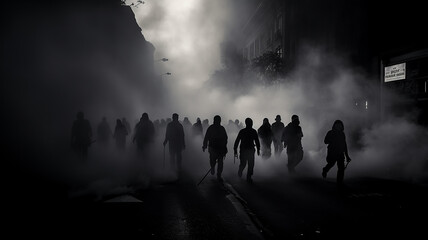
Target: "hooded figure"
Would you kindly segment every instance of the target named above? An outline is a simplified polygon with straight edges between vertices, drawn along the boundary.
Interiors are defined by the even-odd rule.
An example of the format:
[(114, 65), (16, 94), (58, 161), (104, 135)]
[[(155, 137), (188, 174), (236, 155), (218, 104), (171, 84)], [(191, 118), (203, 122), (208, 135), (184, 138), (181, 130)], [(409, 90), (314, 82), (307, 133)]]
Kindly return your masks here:
[(271, 147), (273, 139), (273, 133), (268, 118), (264, 118), (263, 120), (263, 124), (259, 127), (258, 131), (258, 135), (260, 139), (261, 143), (261, 154), (264, 159), (270, 158), (271, 154)]
[(138, 144), (137, 145), (137, 149), (141, 152), (145, 152), (148, 148), (149, 144), (153, 142), (155, 134), (155, 130), (153, 122), (149, 119), (149, 117), (147, 113), (143, 113), (141, 119), (140, 117), (140, 121), (136, 124), (134, 132), (133, 142)]

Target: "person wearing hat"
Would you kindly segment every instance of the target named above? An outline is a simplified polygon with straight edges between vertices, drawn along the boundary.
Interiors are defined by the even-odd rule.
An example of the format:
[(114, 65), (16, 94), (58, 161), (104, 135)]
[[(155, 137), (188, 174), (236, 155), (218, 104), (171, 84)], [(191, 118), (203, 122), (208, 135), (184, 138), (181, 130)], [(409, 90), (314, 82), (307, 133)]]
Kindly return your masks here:
[(275, 156), (278, 157), (280, 156), (283, 150), (283, 146), (281, 141), (283, 130), (285, 126), (283, 122), (281, 122), (281, 116), (279, 115), (277, 115), (274, 123), (272, 123), (273, 140), (274, 150)]
[(292, 121), (284, 128), (282, 136), (282, 142), (284, 142), (284, 148), (287, 148), (288, 163), (287, 167), (290, 174), (295, 172), (295, 167), (302, 161), (303, 157), (303, 149), (301, 139), (303, 136), (302, 129), (300, 125), (299, 117), (297, 115), (293, 115), (291, 119)]

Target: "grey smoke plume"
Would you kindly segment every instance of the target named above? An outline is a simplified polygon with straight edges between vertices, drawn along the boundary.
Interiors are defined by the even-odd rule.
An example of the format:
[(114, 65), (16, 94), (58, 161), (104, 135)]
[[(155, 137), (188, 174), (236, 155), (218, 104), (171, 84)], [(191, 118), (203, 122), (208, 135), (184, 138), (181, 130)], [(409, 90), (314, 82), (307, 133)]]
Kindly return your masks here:
[[(138, 23), (147, 39), (157, 46), (157, 58), (167, 56), (172, 60), (163, 66), (174, 75), (164, 79), (173, 103), (164, 109), (179, 112), (181, 116), (188, 116), (193, 121), (198, 117), (211, 119), (216, 114), (221, 114), (224, 126), (228, 119), (238, 119), (242, 121), (247, 117), (253, 118), (255, 129), (260, 126), (263, 118), (267, 117), (272, 124), (276, 115), (280, 114), (284, 122), (288, 123), (292, 114), (299, 114), (304, 134), (303, 143), (305, 150), (305, 159), (302, 164), (308, 172), (318, 173), (325, 163), (326, 147), (322, 140), (336, 118), (344, 121), (351, 156), (354, 160), (347, 174), (370, 175), (399, 178), (418, 177), (426, 175), (426, 163), (427, 150), (421, 146), (427, 146), (427, 130), (413, 123), (413, 116), (398, 118), (389, 112), (380, 120), (379, 105), (379, 93), (378, 80), (347, 62), (346, 56), (339, 52), (328, 52), (321, 48), (313, 48), (309, 46), (300, 50), (300, 58), (294, 72), (282, 80), (282, 84), (268, 86), (249, 81), (253, 85), (244, 87), (250, 89), (243, 93), (239, 88), (226, 90), (219, 84), (204, 85), (209, 80), (212, 73), (222, 67), (219, 48), (223, 42), (231, 39), (228, 31), (234, 16), (241, 14), (228, 1), (188, 1), (181, 3), (166, 0), (148, 3), (144, 8), (133, 9)], [(265, 161), (256, 166), (270, 174), (277, 168), (275, 161)], [(384, 99), (392, 105), (402, 97), (392, 94)], [(231, 75), (227, 81), (237, 81)], [(229, 151), (234, 138), (230, 138)], [(282, 163), (287, 159), (283, 156)]]

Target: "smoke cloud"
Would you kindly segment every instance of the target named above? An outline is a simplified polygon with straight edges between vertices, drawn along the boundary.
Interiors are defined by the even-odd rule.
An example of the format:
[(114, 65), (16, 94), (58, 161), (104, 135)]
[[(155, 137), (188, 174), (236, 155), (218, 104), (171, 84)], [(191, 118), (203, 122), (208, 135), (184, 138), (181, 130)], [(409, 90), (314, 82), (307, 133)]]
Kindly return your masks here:
[[(261, 126), (263, 118), (268, 118), (272, 124), (276, 115), (280, 115), (286, 125), (293, 114), (299, 115), (304, 136), (302, 140), (305, 153), (303, 161), (296, 169), (302, 173), (320, 177), (321, 169), (325, 164), (326, 146), (323, 142), (325, 135), (337, 118), (344, 122), (350, 155), (353, 160), (345, 176), (372, 176), (417, 180), (427, 177), (428, 131), (413, 122), (415, 112), (409, 110), (408, 116), (398, 115), (391, 111), (380, 114), (378, 80), (347, 61), (346, 55), (310, 46), (300, 49), (299, 59), (293, 72), (275, 84), (263, 84), (250, 72), (244, 75), (245, 79), (238, 79), (235, 74), (224, 74), (221, 82), (216, 82), (212, 74), (225, 68), (222, 43), (233, 42), (238, 46), (239, 30), (249, 13), (252, 5), (248, 1), (206, 0), (156, 0), (131, 8), (146, 40), (155, 46), (155, 70), (160, 81), (144, 79), (143, 83), (128, 81), (139, 74), (116, 69), (115, 57), (106, 57), (102, 48), (97, 51), (89, 51), (87, 56), (75, 56), (73, 49), (52, 40), (55, 35), (50, 26), (44, 28), (37, 40), (42, 59), (37, 57), (39, 65), (33, 66), (28, 73), (19, 73), (16, 79), (25, 78), (27, 82), (17, 81), (10, 84), (12, 89), (19, 89), (22, 94), (10, 95), (15, 102), (12, 108), (23, 123), (34, 116), (40, 117), (34, 123), (38, 127), (22, 137), (28, 136), (36, 152), (42, 152), (44, 157), (35, 161), (27, 158), (23, 163), (26, 169), (31, 169), (67, 185), (68, 197), (77, 198), (90, 195), (97, 201), (105, 196), (132, 191), (134, 187), (129, 185), (131, 176), (136, 177), (143, 187), (176, 180), (176, 174), (163, 166), (169, 162), (168, 152), (162, 145), (165, 129), (159, 130), (150, 155), (142, 161), (131, 141), (132, 135), (128, 136), (128, 147), (125, 153), (116, 151), (113, 141), (107, 150), (95, 144), (90, 148), (90, 162), (81, 162), (70, 152), (69, 141), (70, 127), (78, 110), (84, 110), (93, 127), (94, 133), (102, 116), (106, 116), (113, 129), (115, 118), (127, 117), (132, 126), (145, 111), (152, 120), (170, 118), (175, 111), (180, 115), (180, 120), (187, 116), (193, 124), (197, 117), (211, 121), (216, 114), (222, 116), (222, 125), (226, 126), (228, 120), (252, 118), (256, 129)], [(183, 166), (198, 180), (209, 169), (208, 154), (201, 151), (202, 138), (193, 138), (187, 133), (187, 147), (184, 153)], [(285, 173), (287, 157), (284, 151), (280, 159), (273, 158), (266, 160), (256, 157), (255, 177), (274, 177)], [(235, 176), (239, 164), (233, 164), (233, 145), (237, 132), (229, 132), (228, 153), (225, 164), (225, 177)], [(392, 109), (403, 97), (384, 90), (384, 101)], [(65, 36), (83, 35), (90, 39), (98, 32), (86, 32), (80, 28), (71, 31)], [(74, 15), (66, 16), (61, 15), (64, 22), (84, 28), (85, 22), (77, 23)], [(28, 81), (41, 72), (45, 73), (34, 82)], [(139, 174), (132, 174), (133, 169), (143, 169)], [(137, 44), (119, 47), (117, 52)], [(139, 49), (135, 47), (135, 59), (139, 58)], [(16, 63), (18, 58), (12, 58), (8, 64)], [(168, 58), (168, 62), (156, 61), (162, 58)], [(23, 49), (30, 52), (31, 45)], [(164, 75), (168, 71), (173, 75)]]
[[(262, 123), (262, 119), (266, 117), (272, 122), (276, 115), (280, 114), (286, 125), (289, 121), (292, 114), (299, 114), (304, 134), (303, 142), (305, 157), (302, 166), (308, 172), (318, 175), (325, 162), (326, 146), (323, 142), (325, 135), (337, 118), (344, 121), (350, 154), (353, 160), (347, 174), (368, 175), (397, 178), (414, 178), (425, 177), (427, 151), (422, 146), (427, 145), (427, 130), (413, 122), (413, 115), (398, 117), (391, 111), (380, 118), (379, 91), (378, 80), (350, 63), (344, 54), (308, 46), (300, 50), (300, 57), (296, 69), (285, 79), (280, 79), (281, 84), (265, 85), (255, 81), (245, 81), (244, 85), (231, 89), (225, 89), (221, 82), (208, 84), (214, 72), (223, 67), (220, 45), (235, 38), (228, 33), (239, 25), (236, 16), (248, 16), (248, 12), (226, 1), (188, 1), (181, 3), (165, 0), (163, 1), (149, 2), (143, 7), (133, 9), (143, 33), (157, 48), (155, 55), (159, 58), (167, 57), (171, 60), (163, 65), (161, 72), (167, 69), (173, 73), (172, 77), (165, 78), (164, 81), (173, 104), (164, 108), (179, 113), (181, 117), (188, 116), (193, 122), (198, 117), (211, 119), (216, 113), (222, 116), (224, 126), (230, 118), (242, 121), (247, 117), (252, 117), (256, 130)], [(260, 161), (259, 168), (268, 175), (272, 175), (279, 164), (286, 162), (286, 156), (282, 155), (282, 160)], [(384, 89), (384, 101), (393, 106), (403, 98)], [(229, 149), (231, 150), (235, 134), (229, 133)], [(223, 82), (240, 80), (231, 75)], [(246, 77), (256, 79), (251, 75)]]

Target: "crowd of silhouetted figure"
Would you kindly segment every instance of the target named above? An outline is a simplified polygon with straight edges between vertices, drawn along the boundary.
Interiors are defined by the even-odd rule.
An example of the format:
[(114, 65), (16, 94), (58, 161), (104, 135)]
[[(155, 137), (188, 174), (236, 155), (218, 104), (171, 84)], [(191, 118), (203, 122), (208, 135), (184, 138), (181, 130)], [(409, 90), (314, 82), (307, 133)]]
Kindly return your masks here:
[[(109, 145), (114, 140), (116, 148), (122, 151), (126, 149), (128, 136), (136, 147), (138, 154), (144, 158), (155, 143), (156, 138), (163, 137), (164, 156), (166, 145), (168, 146), (170, 166), (178, 172), (182, 172), (182, 153), (186, 148), (186, 142), (189, 136), (201, 138), (202, 152), (208, 150), (210, 167), (209, 171), (213, 176), (217, 171), (217, 180), (223, 181), (222, 175), (224, 158), (228, 152), (228, 134), (237, 134), (233, 146), (234, 157), (239, 160), (238, 176), (241, 178), (246, 168), (246, 180), (251, 183), (254, 171), (255, 153), (263, 159), (268, 159), (272, 157), (272, 145), (274, 157), (279, 158), (286, 148), (288, 173), (295, 174), (295, 169), (303, 159), (304, 153), (302, 143), (303, 133), (298, 115), (292, 115), (290, 122), (286, 125), (282, 122), (280, 114), (276, 116), (275, 121), (271, 124), (268, 118), (264, 118), (262, 124), (257, 130), (253, 128), (253, 120), (249, 118), (244, 119), (245, 126), (238, 120), (229, 120), (227, 125), (223, 126), (219, 115), (214, 116), (211, 126), (207, 118), (202, 121), (199, 117), (193, 125), (186, 116), (181, 122), (177, 113), (172, 114), (172, 118), (151, 120), (148, 113), (143, 113), (133, 129), (125, 117), (116, 119), (114, 130), (110, 127), (106, 117), (103, 117), (97, 126), (96, 133), (96, 140), (94, 140), (90, 122), (85, 118), (83, 112), (78, 112), (72, 126), (71, 145), (80, 158), (86, 159), (88, 155), (88, 149), (94, 142), (104, 147)], [(327, 146), (326, 164), (322, 171), (322, 177), (326, 178), (328, 171), (337, 164), (337, 185), (342, 185), (346, 166), (344, 161), (350, 162), (344, 129), (344, 123), (340, 120), (335, 120), (332, 129), (327, 132), (324, 141)]]

